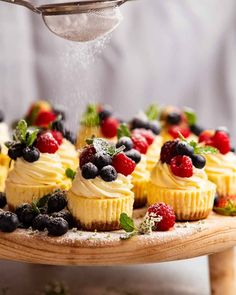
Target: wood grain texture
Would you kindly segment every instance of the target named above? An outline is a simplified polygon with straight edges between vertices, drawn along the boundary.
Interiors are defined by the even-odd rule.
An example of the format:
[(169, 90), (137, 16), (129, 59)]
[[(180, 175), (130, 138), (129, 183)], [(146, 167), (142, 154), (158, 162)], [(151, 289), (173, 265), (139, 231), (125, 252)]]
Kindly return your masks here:
[(120, 240), (123, 231), (118, 231), (109, 233), (75, 232), (71, 231), (62, 237), (56, 238), (47, 236), (46, 233), (34, 233), (29, 230), (24, 230), (20, 229), (10, 234), (4, 233), (0, 233), (0, 259), (3, 259), (33, 263), (56, 265), (119, 265), (145, 263), (152, 263), (184, 259), (205, 255), (213, 254), (227, 249), (236, 245), (236, 218), (217, 215), (213, 213), (202, 223), (195, 222), (189, 223), (177, 223), (175, 229), (167, 232), (157, 232), (150, 235), (137, 236), (127, 240)]

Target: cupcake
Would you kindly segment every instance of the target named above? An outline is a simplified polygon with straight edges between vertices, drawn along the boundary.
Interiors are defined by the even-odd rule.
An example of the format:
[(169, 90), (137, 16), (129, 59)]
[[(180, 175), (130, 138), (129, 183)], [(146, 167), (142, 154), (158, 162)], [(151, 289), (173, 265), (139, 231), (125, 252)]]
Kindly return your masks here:
[(215, 208), (217, 212), (228, 215), (236, 215), (236, 157), (235, 153), (231, 151), (231, 144), (229, 135), (228, 131), (224, 128), (220, 128), (215, 131), (204, 131), (199, 137), (199, 142), (204, 145), (211, 146), (218, 149), (218, 153), (206, 155), (206, 169), (205, 169), (209, 179), (216, 184), (217, 188), (217, 197), (215, 205)]
[(94, 104), (89, 104), (82, 118), (79, 130), (78, 130), (76, 147), (79, 149), (84, 146), (87, 138), (91, 138), (93, 136), (106, 139), (115, 143), (116, 139), (117, 129), (119, 125), (119, 121), (113, 115), (111, 109), (107, 106), (101, 106)]
[(25, 202), (30, 203), (34, 200), (38, 200), (43, 196), (52, 192), (58, 189), (68, 189), (72, 182), (66, 177), (60, 156), (56, 153), (59, 148), (58, 144), (50, 132), (38, 133), (38, 129), (28, 128), (25, 120), (21, 120), (17, 126), (13, 136), (14, 140), (8, 143), (9, 150), (8, 154), (14, 162), (14, 167), (9, 173), (6, 182), (6, 196), (9, 207), (13, 209)]
[(104, 231), (120, 229), (120, 224), (119, 220), (121, 212), (132, 216), (132, 212), (134, 199), (134, 195), (132, 191), (131, 177), (130, 175), (135, 168), (135, 162), (126, 156), (120, 149), (116, 149), (114, 144), (108, 142), (103, 139), (95, 138), (82, 151), (80, 155), (80, 166), (67, 196), (69, 209), (79, 226), (86, 230), (106, 230)]
[(201, 150), (201, 153), (205, 152), (204, 149), (199, 149), (195, 143), (191, 142), (191, 144), (177, 140), (165, 142), (161, 150), (160, 159), (151, 173), (149, 185), (148, 183), (147, 197), (149, 205), (159, 202), (163, 202), (172, 206), (175, 212), (177, 220), (182, 221), (200, 220), (206, 218), (212, 209), (215, 195), (216, 188), (214, 184), (208, 180), (207, 175), (204, 170), (205, 162), (206, 162), (204, 156), (198, 154)]

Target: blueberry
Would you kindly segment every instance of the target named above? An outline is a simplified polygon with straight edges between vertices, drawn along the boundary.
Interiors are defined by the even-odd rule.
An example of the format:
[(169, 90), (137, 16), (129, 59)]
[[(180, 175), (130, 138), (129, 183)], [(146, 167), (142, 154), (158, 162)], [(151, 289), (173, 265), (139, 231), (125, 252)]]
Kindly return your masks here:
[(193, 155), (192, 157), (191, 155), (192, 162), (195, 167), (200, 169), (204, 168), (206, 164), (206, 160), (204, 156), (200, 155)]
[(221, 131), (225, 132), (229, 137), (230, 135), (230, 133), (227, 127), (225, 126), (221, 126), (217, 128), (216, 131), (217, 132)]
[(133, 147), (133, 143), (131, 139), (131, 138), (124, 136), (125, 137), (121, 137), (117, 143), (116, 146), (118, 148), (122, 146), (125, 146), (125, 150), (123, 151), (127, 151), (132, 149)]
[(179, 142), (176, 147), (176, 151), (178, 155), (184, 155), (189, 156), (191, 157), (194, 153), (194, 148), (187, 143), (185, 142)]
[(9, 148), (8, 152), (8, 156), (12, 159), (15, 160), (19, 157), (22, 157), (23, 155), (23, 149), (26, 147), (22, 144), (20, 143), (16, 143), (18, 144), (15, 144)]
[(66, 119), (66, 115), (65, 111), (59, 109), (53, 108), (53, 111), (56, 116), (60, 116), (62, 120), (65, 120)]
[(103, 152), (97, 152), (94, 156), (94, 160), (93, 162), (96, 167), (100, 170), (101, 169), (105, 166), (109, 165), (113, 162), (112, 161), (111, 157), (107, 154)]
[(40, 154), (39, 150), (35, 147), (31, 146), (32, 147), (27, 147), (23, 149), (23, 156), (24, 160), (31, 163), (36, 161), (40, 158)]
[(65, 133), (65, 130), (64, 125), (62, 120), (57, 120), (53, 122), (52, 125), (52, 129), (60, 132), (63, 134)]
[(113, 181), (117, 179), (117, 173), (114, 167), (110, 165), (103, 167), (101, 171), (100, 170), (100, 175), (103, 180), (107, 182), (109, 182)]
[(49, 235), (54, 236), (60, 236), (65, 234), (68, 230), (69, 229), (68, 222), (64, 219), (60, 217), (56, 217), (56, 218), (51, 217), (48, 222), (47, 224), (47, 228)]
[(141, 153), (138, 151), (134, 149), (130, 149), (132, 150), (125, 152), (126, 156), (133, 160), (137, 165), (141, 160)]
[(191, 132), (197, 136), (199, 136), (204, 130), (205, 129), (200, 126), (195, 124), (193, 125), (191, 125), (190, 128)]
[(82, 166), (81, 173), (82, 171), (82, 176), (86, 179), (94, 179), (99, 173), (98, 168), (93, 164), (89, 162)]
[(4, 114), (2, 110), (0, 110), (0, 123), (4, 121)]
[(58, 212), (64, 209), (67, 205), (67, 201), (66, 196), (64, 191), (56, 191), (49, 197), (48, 201), (47, 206), (48, 204), (48, 213)]
[(219, 197), (217, 193), (216, 194), (214, 200), (214, 207), (217, 207), (219, 202)]
[(33, 208), (30, 204), (23, 204), (17, 208), (15, 212), (18, 217), (19, 221), (26, 227), (28, 227), (32, 225), (33, 220), (38, 214)]
[(64, 210), (62, 211), (51, 214), (53, 215), (51, 216), (55, 218), (58, 217), (62, 218), (68, 222), (69, 228), (72, 228), (74, 225), (74, 219), (71, 213), (67, 210)]
[(233, 147), (231, 147), (231, 152), (235, 153), (235, 148)]
[(7, 211), (0, 214), (0, 230), (4, 232), (13, 232), (19, 226), (19, 222), (18, 218), (16, 214), (8, 211)]
[(108, 109), (103, 109), (103, 110), (99, 112), (99, 117), (101, 121), (102, 121), (110, 117), (111, 115), (112, 117), (112, 111)]
[(27, 208), (28, 209), (32, 209), (32, 206), (28, 203), (24, 203), (22, 204), (16, 208), (15, 213), (18, 217), (20, 221), (21, 218), (21, 215), (23, 211), (23, 210)]
[(173, 112), (168, 114), (166, 119), (168, 124), (173, 125), (178, 125), (181, 121), (181, 114), (180, 114), (176, 112)]
[(76, 142), (76, 138), (75, 134), (71, 131), (69, 130), (65, 130), (63, 134), (64, 138), (71, 142), (73, 144), (77, 143)]
[(137, 127), (137, 129), (141, 128), (148, 129), (149, 122), (146, 120), (144, 120), (140, 118), (134, 118), (131, 122), (131, 129), (136, 129)]
[(32, 228), (35, 230), (43, 231), (46, 227), (47, 229), (47, 225), (50, 219), (49, 215), (44, 214), (40, 214), (36, 216), (32, 222)]
[(148, 123), (149, 127), (148, 129), (149, 129), (156, 135), (160, 134), (161, 130), (160, 126), (158, 122), (159, 121), (151, 121)]
[(6, 205), (7, 204), (6, 195), (4, 192), (0, 192), (0, 208), (4, 208)]

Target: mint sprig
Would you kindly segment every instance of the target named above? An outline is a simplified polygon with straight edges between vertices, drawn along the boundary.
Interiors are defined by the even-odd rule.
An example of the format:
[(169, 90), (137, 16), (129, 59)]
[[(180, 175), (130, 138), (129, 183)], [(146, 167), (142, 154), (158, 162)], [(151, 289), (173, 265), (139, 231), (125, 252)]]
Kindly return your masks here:
[(151, 104), (147, 109), (145, 113), (149, 121), (157, 120), (158, 116), (159, 113), (158, 108), (156, 104)]
[(39, 131), (39, 129), (33, 127), (29, 127), (28, 129), (28, 126), (25, 120), (20, 120), (17, 124), (16, 128), (13, 134), (13, 142), (8, 142), (5, 144), (8, 148), (9, 147), (14, 143), (21, 143), (27, 146), (32, 146), (34, 143), (37, 137), (37, 135)]
[(65, 172), (66, 176), (72, 180), (74, 180), (76, 175), (76, 172), (70, 168), (67, 168)]
[(117, 154), (121, 152), (125, 149), (125, 146), (120, 146), (122, 147), (116, 148), (116, 146), (114, 144), (107, 141), (101, 138), (97, 138), (93, 137), (94, 138), (88, 139), (85, 141), (89, 144), (93, 144), (94, 148), (95, 148), (96, 152), (103, 152), (113, 157)]
[(117, 136), (119, 140), (122, 137), (131, 137), (131, 133), (126, 123), (121, 123), (117, 131)]
[(189, 125), (192, 126), (196, 124), (197, 122), (197, 116), (195, 112), (192, 108), (186, 107), (184, 107), (184, 113), (187, 119)]
[(129, 217), (126, 213), (121, 213), (120, 218), (120, 223), (122, 227), (126, 232), (130, 233), (136, 231), (137, 231), (139, 230), (135, 227), (133, 219)]
[(236, 216), (236, 203), (230, 200), (229, 200), (226, 206), (224, 207), (220, 207), (214, 206), (214, 211), (219, 214), (221, 215), (230, 216)]
[(100, 122), (99, 113), (98, 115), (97, 106), (96, 104), (89, 104), (85, 112), (82, 117), (81, 124), (88, 127), (94, 127), (99, 126)]

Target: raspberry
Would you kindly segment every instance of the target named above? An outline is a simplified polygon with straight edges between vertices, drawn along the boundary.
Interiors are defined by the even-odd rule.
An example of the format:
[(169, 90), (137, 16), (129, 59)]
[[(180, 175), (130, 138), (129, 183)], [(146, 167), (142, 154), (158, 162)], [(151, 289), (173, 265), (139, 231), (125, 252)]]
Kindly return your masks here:
[(101, 127), (101, 131), (103, 135), (107, 138), (111, 138), (116, 136), (117, 135), (117, 131), (119, 124), (118, 120), (114, 118), (110, 117), (108, 117), (108, 118), (103, 121), (102, 120)]
[(56, 141), (57, 141), (58, 144), (61, 145), (63, 141), (63, 136), (61, 132), (54, 130), (52, 130), (51, 133)]
[(160, 155), (160, 159), (162, 163), (165, 163), (170, 164), (172, 158), (176, 156), (177, 156), (177, 146), (179, 141), (177, 140), (173, 140), (175, 141), (168, 141), (162, 146)]
[(211, 143), (211, 137), (212, 139), (213, 133), (211, 130), (206, 130), (202, 132), (199, 136), (199, 143), (203, 142), (207, 143), (207, 145), (210, 145), (210, 144), (208, 144), (209, 142)]
[(177, 176), (182, 177), (186, 177), (188, 178), (192, 176), (193, 174), (193, 166), (191, 158), (187, 156), (182, 156), (178, 155), (180, 156), (175, 156), (175, 157), (171, 159), (170, 166), (172, 173)]
[(79, 160), (80, 166), (81, 169), (85, 164), (91, 162), (92, 164), (94, 160), (94, 156), (96, 152), (96, 149), (91, 145), (86, 147), (82, 150)]
[(173, 208), (169, 205), (166, 204), (162, 202), (161, 203), (157, 203), (149, 207), (147, 212), (148, 212), (149, 215), (156, 217), (161, 216), (162, 218), (163, 219), (159, 222), (156, 222), (154, 227), (153, 230), (163, 231), (167, 231), (175, 225), (175, 216)]
[(138, 134), (134, 134), (131, 138), (133, 142), (134, 146), (133, 148), (137, 150), (142, 154), (146, 154), (148, 149), (148, 143), (146, 139), (142, 136)]
[(217, 131), (212, 138), (213, 143), (214, 147), (215, 147), (219, 150), (221, 154), (227, 154), (231, 149), (230, 145), (230, 141), (229, 137), (227, 133), (223, 131)]
[(56, 116), (53, 112), (49, 111), (40, 111), (37, 116), (35, 121), (34, 124), (35, 125), (39, 127), (48, 127), (48, 125), (54, 121), (55, 119), (56, 121)]
[(145, 138), (149, 146), (150, 145), (153, 143), (153, 142), (155, 138), (153, 132), (151, 130), (139, 129), (134, 129), (132, 133), (135, 135), (135, 134), (139, 134)]
[(52, 154), (56, 152), (58, 150), (59, 146), (57, 142), (53, 136), (50, 132), (46, 132), (41, 134), (40, 134), (37, 139), (36, 146), (41, 153), (48, 153)]
[(113, 158), (112, 164), (115, 169), (116, 169), (117, 173), (120, 173), (126, 176), (131, 175), (134, 170), (136, 166), (135, 162), (124, 154), (125, 153), (120, 153), (116, 155)]
[(179, 138), (179, 133), (181, 133), (183, 137), (187, 138), (189, 137), (191, 133), (189, 128), (187, 127), (181, 127), (176, 125), (169, 128), (168, 132), (174, 139)]

